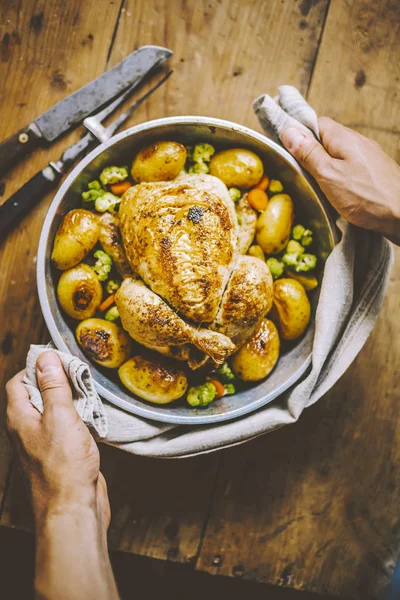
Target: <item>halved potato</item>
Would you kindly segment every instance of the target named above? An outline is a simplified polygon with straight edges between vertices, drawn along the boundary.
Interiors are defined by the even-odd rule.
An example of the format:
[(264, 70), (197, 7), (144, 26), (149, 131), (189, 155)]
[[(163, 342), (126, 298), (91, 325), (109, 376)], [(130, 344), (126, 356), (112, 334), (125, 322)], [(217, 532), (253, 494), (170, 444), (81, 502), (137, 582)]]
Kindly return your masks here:
[(258, 184), (264, 173), (264, 168), (261, 160), (255, 153), (246, 149), (234, 148), (221, 151), (214, 155), (210, 162), (210, 173), (219, 178), (229, 187), (250, 188)]
[(233, 356), (231, 360), (232, 369), (236, 376), (245, 381), (258, 381), (267, 377), (274, 367), (278, 359), (280, 350), (280, 341), (277, 329), (275, 325), (271, 320), (264, 318), (253, 335), (248, 342), (241, 347)]
[(89, 211), (82, 209), (74, 209), (67, 213), (63, 219), (56, 234), (52, 254), (52, 259), (58, 269), (63, 270), (69, 269), (81, 262), (98, 241), (100, 230), (97, 215)]
[(80, 320), (86, 319), (94, 315), (102, 300), (103, 294), (102, 287), (95, 272), (89, 265), (83, 263), (63, 272), (59, 280), (57, 288), (57, 294), (60, 304), (65, 312), (72, 318)]
[(117, 368), (128, 359), (131, 353), (132, 345), (131, 339), (125, 331), (113, 322), (97, 318), (92, 318), (81, 322), (76, 329), (76, 338), (84, 353), (91, 359), (102, 366), (108, 368)]
[(172, 141), (162, 141), (154, 143), (138, 152), (132, 164), (131, 173), (134, 180), (139, 183), (144, 182), (168, 181), (174, 179), (184, 167), (187, 155), (186, 149), (182, 144)]
[(156, 404), (167, 404), (183, 396), (187, 389), (188, 385), (187, 379), (183, 371), (172, 364), (163, 360), (151, 360), (140, 355), (136, 355), (121, 366), (118, 371), (121, 382), (133, 393), (143, 399)]

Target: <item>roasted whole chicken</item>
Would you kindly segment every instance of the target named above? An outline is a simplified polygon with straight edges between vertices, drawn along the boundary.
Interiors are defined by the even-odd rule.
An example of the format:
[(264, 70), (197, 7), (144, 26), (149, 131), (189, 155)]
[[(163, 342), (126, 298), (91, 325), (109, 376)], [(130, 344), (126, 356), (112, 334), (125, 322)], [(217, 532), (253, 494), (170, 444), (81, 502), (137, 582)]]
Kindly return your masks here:
[(263, 317), (271, 309), (273, 298), (273, 281), (265, 261), (239, 253), (248, 250), (240, 243), (238, 223), (234, 204), (224, 183), (212, 175), (185, 174), (169, 182), (140, 183), (127, 190), (122, 199), (119, 212), (119, 225), (126, 258), (135, 276), (126, 276), (116, 295), (116, 302), (123, 328), (139, 343), (162, 354), (186, 361), (194, 369), (211, 360), (216, 365), (220, 365), (250, 338)]
[(95, 180), (87, 182), (81, 192), (81, 204), (64, 215), (54, 239), (52, 261), (57, 273), (57, 297), (62, 311), (75, 325), (75, 337), (85, 356), (102, 368), (118, 371), (119, 382), (134, 396), (155, 404), (167, 404), (183, 398), (191, 408), (203, 408), (224, 396), (236, 394), (245, 385), (251, 385), (268, 377), (279, 361), (281, 340), (296, 340), (305, 332), (311, 317), (311, 305), (307, 294), (318, 286), (313, 230), (295, 220), (295, 204), (280, 180), (270, 178), (260, 157), (248, 148), (217, 148), (205, 141), (187, 147), (175, 140), (154, 141), (135, 152), (131, 165), (105, 165)]

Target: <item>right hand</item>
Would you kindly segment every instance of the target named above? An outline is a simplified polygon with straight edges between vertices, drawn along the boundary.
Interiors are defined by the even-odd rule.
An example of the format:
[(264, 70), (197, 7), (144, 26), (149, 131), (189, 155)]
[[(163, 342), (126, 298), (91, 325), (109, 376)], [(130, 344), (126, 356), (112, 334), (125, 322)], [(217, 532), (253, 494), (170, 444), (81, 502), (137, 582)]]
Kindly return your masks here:
[(297, 160), (315, 179), (327, 198), (338, 212), (351, 223), (359, 227), (379, 232), (396, 244), (400, 246), (400, 166), (387, 155), (376, 142), (326, 117), (321, 117), (319, 123), (322, 144), (317, 141), (311, 133), (306, 133), (302, 129), (291, 127), (283, 131), (281, 135), (282, 142), (287, 149)]

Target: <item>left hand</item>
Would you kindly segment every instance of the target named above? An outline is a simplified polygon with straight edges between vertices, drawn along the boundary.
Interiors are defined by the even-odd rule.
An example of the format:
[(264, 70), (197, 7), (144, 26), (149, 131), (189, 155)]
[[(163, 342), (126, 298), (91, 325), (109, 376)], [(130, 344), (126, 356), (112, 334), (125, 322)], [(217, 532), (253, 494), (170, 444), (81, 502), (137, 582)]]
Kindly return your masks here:
[(99, 469), (99, 454), (97, 445), (74, 407), (69, 383), (58, 356), (54, 352), (44, 351), (37, 360), (37, 379), (43, 398), (44, 410), (42, 416), (31, 403), (27, 392), (22, 382), (23, 371), (16, 375), (6, 386), (7, 398), (7, 430), (11, 441), (22, 465), (31, 495), (35, 520), (40, 523), (51, 514), (74, 512), (80, 509), (94, 511), (103, 531), (107, 530), (110, 520), (110, 510), (105, 480)]

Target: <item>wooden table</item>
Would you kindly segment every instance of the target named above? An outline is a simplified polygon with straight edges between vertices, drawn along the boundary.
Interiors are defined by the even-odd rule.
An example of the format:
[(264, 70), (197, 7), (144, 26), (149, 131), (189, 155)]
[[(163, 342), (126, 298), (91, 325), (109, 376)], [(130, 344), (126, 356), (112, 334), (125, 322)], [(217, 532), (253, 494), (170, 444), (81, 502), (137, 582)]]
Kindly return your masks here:
[[(132, 553), (190, 564), (198, 570), (338, 596), (367, 599), (390, 578), (400, 541), (400, 420), (398, 415), (400, 348), (400, 269), (398, 263), (392, 275), (385, 307), (366, 346), (336, 387), (294, 425), (229, 450), (182, 461), (160, 461), (127, 455), (113, 448), (101, 447), (102, 467), (109, 484), (113, 516), (109, 539), (112, 547)], [(140, 44), (161, 44), (174, 49), (174, 75), (162, 89), (140, 109), (128, 125), (160, 116), (194, 114), (227, 118), (260, 130), (250, 105), (261, 92), (275, 93), (278, 84), (294, 83), (318, 110), (375, 139), (394, 157), (400, 160), (399, 125), (400, 4), (389, 0), (193, 0), (20, 0), (1, 2), (0, 35), (0, 139), (9, 135), (60, 99), (110, 67)], [(29, 343), (48, 341), (35, 290), (35, 257), (40, 228), (51, 199), (50, 195), (1, 243), (0, 270), (1, 383), (23, 367)], [(32, 525), (27, 500), (2, 427), (0, 431), (0, 479), (1, 525), (30, 529)], [(39, 151), (2, 180), (0, 193), (4, 199), (78, 136), (75, 131), (50, 148)]]

